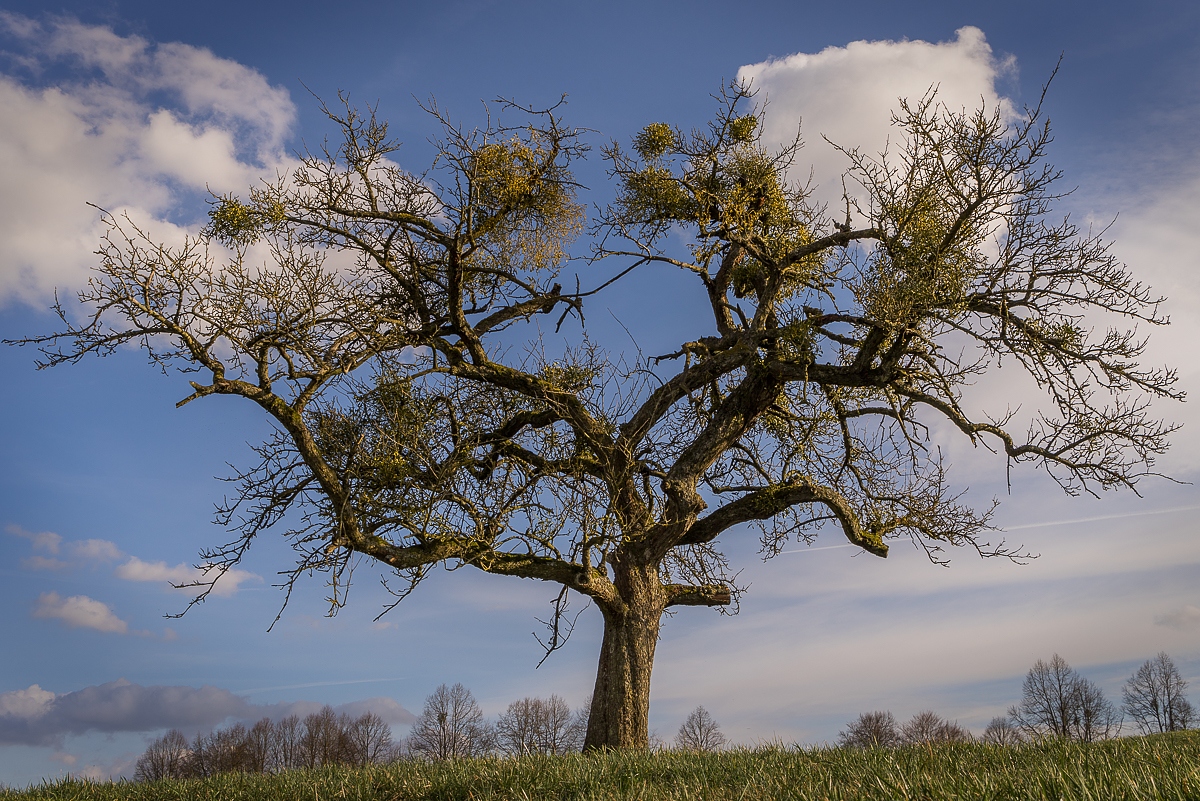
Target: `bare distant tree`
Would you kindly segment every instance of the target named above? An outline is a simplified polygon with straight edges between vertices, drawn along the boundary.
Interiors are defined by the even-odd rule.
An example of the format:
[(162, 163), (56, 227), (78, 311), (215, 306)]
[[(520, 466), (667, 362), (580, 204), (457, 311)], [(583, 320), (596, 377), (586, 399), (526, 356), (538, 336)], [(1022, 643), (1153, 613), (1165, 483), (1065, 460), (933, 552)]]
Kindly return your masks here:
[(264, 717), (254, 724), (246, 733), (245, 750), (246, 771), (257, 773), (269, 772), (273, 770), (272, 759), (273, 744), (275, 739), (275, 728), (270, 718)]
[(372, 763), (383, 762), (390, 758), (392, 750), (392, 735), (390, 727), (382, 718), (372, 712), (368, 712), (349, 723), (345, 733), (346, 742), (348, 747), (346, 757), (350, 764), (362, 766)]
[(274, 725), (274, 735), (272, 743), (270, 763), (274, 771), (282, 771), (300, 768), (305, 764), (301, 750), (302, 728), (298, 715), (291, 715), (277, 721)]
[(724, 746), (727, 741), (714, 718), (703, 706), (699, 706), (689, 714), (681, 726), (675, 738), (676, 749), (705, 752), (718, 750)]
[(1145, 734), (1188, 729), (1195, 720), (1195, 710), (1184, 694), (1188, 686), (1170, 657), (1163, 651), (1154, 658), (1146, 661), (1127, 681), (1123, 689), (1124, 709), (1137, 724), (1141, 732)]
[(170, 778), (182, 778), (186, 771), (186, 763), (190, 753), (188, 741), (184, 734), (178, 730), (172, 729), (152, 743), (136, 763), (135, 774), (135, 781), (154, 781)]
[(474, 757), (488, 753), (492, 748), (494, 735), (472, 693), (459, 682), (452, 686), (442, 684), (426, 700), (424, 709), (413, 727), (407, 742), (409, 752), (420, 757), (437, 760)]
[(496, 732), (499, 746), (508, 754), (518, 755), (538, 752), (537, 739), (538, 730), (542, 724), (540, 720), (543, 703), (540, 699), (526, 697), (510, 704), (506, 712), (501, 715), (496, 724)]
[(186, 771), (189, 776), (200, 777), (207, 777), (230, 772), (249, 772), (250, 766), (248, 756), (248, 732), (244, 725), (239, 723), (224, 729), (218, 729), (207, 735), (198, 735), (194, 741), (187, 763)]
[(350, 723), (349, 719), (346, 715), (338, 716), (328, 704), (318, 712), (307, 715), (303, 721), (303, 731), (300, 738), (300, 752), (304, 766), (311, 768), (348, 762), (349, 747), (347, 733)]
[(982, 742), (993, 745), (1002, 746), (1008, 746), (1020, 744), (1026, 739), (1021, 729), (1015, 725), (1007, 716), (997, 716), (990, 721), (981, 738)]
[(1078, 674), (1061, 656), (1055, 654), (1049, 664), (1039, 659), (1028, 673), (1024, 682), (1022, 702), (1008, 710), (1010, 717), (1027, 735), (1036, 737), (1047, 736), (1089, 742), (1114, 736), (1120, 729), (1120, 720), (1114, 707), (1094, 683)]
[(515, 755), (535, 753), (560, 754), (579, 750), (582, 745), (582, 731), (565, 700), (555, 694), (548, 699), (526, 698), (513, 702), (497, 721), (496, 734), (499, 747), (507, 753)]
[(868, 748), (877, 747), (890, 747), (900, 743), (900, 734), (893, 714), (888, 710), (861, 714), (856, 720), (849, 723), (843, 731), (839, 733), (838, 744), (844, 747)]
[(911, 744), (933, 742), (969, 742), (972, 738), (971, 733), (954, 722), (947, 721), (932, 711), (923, 711), (916, 715), (901, 727), (899, 733), (901, 741)]

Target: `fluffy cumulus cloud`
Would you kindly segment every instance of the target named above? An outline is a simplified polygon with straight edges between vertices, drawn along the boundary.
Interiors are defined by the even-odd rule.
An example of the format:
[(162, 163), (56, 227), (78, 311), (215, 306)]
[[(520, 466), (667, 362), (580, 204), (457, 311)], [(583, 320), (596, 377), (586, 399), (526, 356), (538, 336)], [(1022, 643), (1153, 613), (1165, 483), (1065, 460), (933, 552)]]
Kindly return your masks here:
[[(206, 570), (181, 563), (171, 567), (162, 561), (150, 562), (144, 561), (136, 557), (131, 557), (116, 568), (115, 575), (123, 580), (174, 585), (192, 592), (198, 584), (212, 578)], [(248, 581), (263, 581), (257, 574), (234, 568), (224, 571), (214, 586), (211, 595), (219, 597), (227, 597), (234, 594)]]
[(130, 632), (127, 622), (118, 617), (106, 604), (84, 595), (64, 597), (55, 592), (40, 594), (33, 614), (35, 618), (56, 619), (72, 628), (85, 628), (107, 633), (126, 634)]
[(823, 137), (845, 147), (857, 147), (869, 155), (882, 151), (896, 132), (889, 123), (901, 97), (916, 101), (935, 88), (938, 100), (952, 109), (998, 108), (1007, 113), (1008, 106), (995, 89), (996, 79), (1012, 67), (1012, 61), (997, 59), (979, 28), (965, 27), (958, 30), (954, 41), (935, 43), (916, 41), (855, 41), (843, 47), (829, 47), (816, 54), (800, 53), (740, 68), (737, 78), (750, 82), (768, 102), (764, 134), (769, 141), (789, 142), (800, 129), (806, 144), (802, 159), (805, 170), (811, 164), (820, 199), (835, 203), (842, 195), (840, 177), (848, 162)]
[[(181, 203), (216, 193), (244, 191), (262, 175), (273, 176), (285, 159), (283, 146), (294, 123), (295, 109), (286, 90), (270, 85), (259, 72), (201, 48), (179, 43), (153, 44), (138, 36), (121, 37), (111, 30), (66, 19), (38, 22), (12, 14), (0, 14), (0, 31), (9, 52), (6, 72), (0, 78), (0, 173), (5, 176), (5, 191), (0, 197), (0, 301), (15, 297), (42, 306), (54, 287), (79, 287), (103, 229), (91, 203), (149, 226), (160, 237), (178, 237), (184, 229), (177, 224)], [(75, 77), (39, 86), (42, 75), (65, 73)]]
[[(305, 701), (266, 705), (254, 704), (228, 690), (211, 686), (141, 686), (123, 679), (58, 695), (35, 684), (25, 689), (0, 694), (0, 745), (61, 746), (63, 736), (89, 733), (151, 732), (172, 728), (195, 732), (209, 729), (229, 720), (254, 720), (265, 716), (277, 719), (292, 714), (303, 715), (320, 710), (321, 704)], [(335, 711), (357, 716), (371, 710), (389, 723), (411, 723), (416, 717), (391, 698), (372, 698), (335, 707)]]

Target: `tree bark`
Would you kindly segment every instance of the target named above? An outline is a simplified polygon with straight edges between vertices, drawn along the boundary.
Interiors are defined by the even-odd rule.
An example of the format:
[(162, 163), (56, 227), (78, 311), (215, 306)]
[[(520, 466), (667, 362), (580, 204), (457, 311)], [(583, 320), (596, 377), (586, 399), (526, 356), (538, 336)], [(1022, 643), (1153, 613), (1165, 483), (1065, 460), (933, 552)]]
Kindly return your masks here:
[(648, 716), (651, 677), (661, 618), (665, 606), (666, 596), (654, 565), (623, 566), (619, 563), (614, 565), (614, 583), (623, 602), (620, 609), (601, 605), (604, 622), (604, 630), (584, 749), (648, 749)]

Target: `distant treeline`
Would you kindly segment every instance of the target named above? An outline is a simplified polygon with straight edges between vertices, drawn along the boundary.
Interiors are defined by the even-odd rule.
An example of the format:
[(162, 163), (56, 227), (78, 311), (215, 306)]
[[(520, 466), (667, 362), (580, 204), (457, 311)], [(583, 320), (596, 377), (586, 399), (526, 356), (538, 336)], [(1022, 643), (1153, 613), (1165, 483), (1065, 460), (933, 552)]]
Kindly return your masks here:
[[(1185, 695), (1187, 685), (1169, 655), (1162, 652), (1144, 663), (1129, 677), (1122, 690), (1122, 703), (1119, 710), (1095, 683), (1081, 675), (1056, 653), (1049, 662), (1038, 660), (1025, 676), (1021, 702), (1010, 707), (1007, 715), (994, 717), (980, 737), (981, 742), (1003, 746), (1047, 738), (1089, 742), (1116, 737), (1129, 722), (1143, 735), (1189, 729), (1196, 721), (1195, 709)], [(927, 710), (900, 726), (890, 711), (876, 711), (860, 715), (839, 733), (838, 744), (847, 747), (886, 747), (929, 742), (967, 742), (975, 738), (968, 730)]]
[[(190, 740), (176, 729), (155, 740), (137, 762), (137, 780), (207, 777), (229, 772), (268, 773), (336, 765), (363, 766), (405, 759), (444, 760), (496, 755), (567, 754), (582, 749), (590, 703), (573, 711), (561, 697), (526, 698), (513, 702), (494, 723), (487, 720), (471, 692), (461, 684), (440, 686), (427, 700), (408, 737), (396, 743), (387, 723), (372, 712), (353, 718), (327, 707), (305, 717), (290, 716), (277, 721), (265, 718), (249, 727), (239, 723)], [(1021, 702), (990, 722), (978, 741), (1001, 746), (1049, 738), (1088, 742), (1115, 737), (1127, 721), (1145, 734), (1189, 729), (1196, 721), (1195, 711), (1184, 694), (1188, 686), (1168, 655), (1162, 652), (1137, 669), (1123, 687), (1123, 717), (1096, 684), (1077, 673), (1056, 653), (1049, 662), (1038, 660), (1025, 677)], [(845, 747), (886, 747), (935, 742), (969, 742), (977, 739), (969, 730), (930, 711), (921, 712), (902, 725), (887, 710), (862, 714), (839, 733), (838, 744)], [(698, 706), (682, 724), (674, 740), (675, 749), (701, 752), (721, 750), (728, 742), (708, 710)], [(655, 737), (652, 746), (661, 749), (667, 745)]]
[(136, 780), (149, 781), (167, 778), (202, 778), (230, 772), (271, 773), (300, 768), (312, 768), (333, 765), (363, 766), (392, 759), (394, 750), (390, 726), (378, 716), (369, 712), (357, 718), (337, 714), (328, 706), (301, 719), (293, 714), (275, 722), (266, 717), (249, 727), (236, 724), (190, 740), (180, 731), (172, 730), (153, 742), (137, 762), (135, 776)]
[(581, 750), (586, 727), (587, 707), (573, 712), (564, 700), (553, 694), (549, 699), (527, 698), (514, 702), (495, 723), (487, 721), (471, 692), (461, 684), (443, 685), (429, 696), (407, 739), (395, 742), (389, 725), (372, 712), (353, 718), (327, 707), (303, 718), (294, 715), (275, 721), (266, 717), (249, 727), (239, 723), (190, 739), (176, 729), (155, 740), (137, 762), (135, 779), (145, 781), (169, 778), (201, 778), (229, 772), (274, 773), (300, 768), (316, 768), (334, 765), (363, 766), (410, 758), (437, 760), (474, 757), (492, 754), (562, 754)]

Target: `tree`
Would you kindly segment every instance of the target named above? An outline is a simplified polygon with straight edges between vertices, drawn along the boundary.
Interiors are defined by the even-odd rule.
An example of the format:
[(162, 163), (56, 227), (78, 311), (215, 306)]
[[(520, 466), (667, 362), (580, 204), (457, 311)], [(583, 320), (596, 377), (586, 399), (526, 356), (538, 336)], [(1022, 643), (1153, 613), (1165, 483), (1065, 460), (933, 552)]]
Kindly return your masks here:
[(725, 745), (727, 741), (716, 721), (703, 706), (699, 706), (687, 716), (675, 737), (675, 747), (682, 750), (705, 752), (719, 750)]
[(320, 711), (304, 716), (299, 743), (299, 749), (303, 766), (310, 768), (353, 762), (350, 756), (350, 746), (348, 740), (349, 718), (345, 715), (338, 716), (331, 706), (326, 705)]
[(999, 716), (993, 718), (989, 723), (980, 739), (985, 743), (998, 746), (1007, 746), (1016, 745), (1024, 742), (1025, 738), (1020, 728), (1013, 724), (1010, 718), (1006, 716)]
[[(938, 105), (935, 94), (901, 106), (895, 118), (897, 150), (874, 157), (848, 147), (847, 203), (831, 213), (791, 180), (800, 140), (772, 150), (761, 141), (761, 112), (746, 86), (724, 90), (711, 125), (688, 134), (663, 122), (650, 124), (625, 147), (603, 149), (617, 194), (587, 225), (571, 166), (588, 148), (558, 114), (504, 104), (483, 128), (463, 130), (431, 107), (444, 132), (433, 168), (412, 173), (399, 168), (385, 122), (351, 107), (325, 110), (343, 137), (338, 147), (305, 154), (293, 174), (213, 203), (208, 227), (179, 246), (166, 246), (129, 220), (112, 218), (79, 314), (59, 303), (60, 331), (21, 340), (42, 348), (41, 366), (59, 365), (139, 344), (157, 367), (186, 371), (193, 391), (179, 405), (218, 394), (246, 398), (276, 426), (218, 518), (235, 532), (232, 543), (206, 551), (199, 600), (276, 523), (298, 553), (287, 589), (302, 575), (327, 572), (337, 610), (356, 555), (375, 560), (392, 575), (399, 600), (442, 564), (558, 584), (545, 646), (553, 652), (570, 633), (572, 592), (598, 607), (604, 627), (585, 747), (647, 747), (650, 679), (662, 615), (674, 606), (736, 607), (739, 589), (718, 543), (757, 525), (767, 557), (830, 526), (869, 554), (887, 556), (889, 539), (908, 536), (941, 562), (945, 545), (973, 547), (986, 556), (1014, 552), (988, 539), (991, 507), (968, 507), (951, 485), (937, 439), (950, 431), (999, 449), (1010, 463), (1040, 465), (1070, 494), (1131, 486), (1152, 472), (1173, 428), (1150, 416), (1150, 397), (1177, 397), (1174, 372), (1138, 366), (1145, 342), (1132, 326), (1162, 324), (1157, 298), (1110, 253), (1106, 241), (1052, 215), (1060, 174), (1045, 162), (1050, 136), (1039, 106), (1010, 126), (998, 111), (958, 112)], [(708, 299), (676, 351), (653, 359), (610, 352), (582, 334), (542, 334), (537, 318), (581, 325), (588, 298), (632, 272), (653, 267), (676, 269)], [(1046, 407), (1026, 426), (1004, 403), (980, 410), (962, 400), (963, 387), (1003, 362), (1026, 373), (1046, 392)], [(577, 270), (573, 240), (586, 229), (592, 245), (590, 267)]]
[(513, 702), (496, 722), (495, 731), (498, 745), (505, 752), (514, 755), (539, 753), (550, 754), (562, 754), (580, 750), (586, 725), (581, 726), (578, 718), (573, 716), (567, 702), (557, 695), (551, 695), (549, 699), (526, 698)]
[(1144, 734), (1188, 729), (1196, 718), (1193, 707), (1184, 694), (1188, 686), (1170, 657), (1163, 651), (1154, 658), (1146, 661), (1127, 681), (1123, 688), (1123, 707)]
[(269, 717), (264, 717), (255, 723), (246, 733), (245, 751), (246, 767), (247, 772), (264, 773), (274, 770), (272, 759), (273, 746), (276, 735), (276, 727)]
[(360, 766), (387, 761), (394, 755), (390, 728), (378, 715), (368, 712), (353, 720), (346, 714), (339, 715), (327, 706), (301, 720), (293, 714), (276, 723), (264, 717), (248, 729), (240, 723), (197, 737), (190, 746), (181, 731), (173, 730), (153, 742), (138, 760), (135, 777), (141, 782), (166, 778), (204, 777), (229, 772), (263, 773), (341, 764)]
[(899, 729), (891, 711), (876, 711), (862, 714), (855, 720), (848, 724), (844, 730), (839, 733), (838, 744), (843, 747), (864, 748), (889, 747), (897, 745), (901, 742)]
[(275, 723), (273, 729), (273, 738), (270, 751), (270, 764), (275, 771), (285, 771), (303, 767), (305, 763), (301, 743), (303, 735), (300, 718), (295, 714), (284, 717)]
[(494, 735), (472, 693), (459, 682), (452, 686), (442, 684), (426, 700), (422, 713), (413, 725), (406, 743), (409, 753), (433, 760), (479, 757), (493, 749)]
[(180, 730), (172, 729), (152, 743), (137, 761), (135, 769), (135, 781), (155, 781), (163, 779), (178, 779), (187, 776), (186, 764), (191, 752), (186, 736)]
[(199, 735), (195, 738), (186, 762), (185, 774), (190, 777), (210, 777), (221, 773), (238, 772), (251, 772), (253, 768), (249, 752), (248, 733), (244, 725), (239, 723), (224, 729), (218, 729), (207, 735)]
[(346, 738), (348, 746), (348, 760), (352, 765), (360, 766), (387, 761), (391, 756), (393, 749), (392, 735), (390, 727), (385, 721), (373, 712), (368, 712), (350, 722), (346, 732)]
[(925, 711), (917, 714), (900, 728), (899, 735), (901, 741), (908, 744), (914, 744), (936, 742), (969, 742), (972, 738), (971, 733), (954, 722), (947, 721), (932, 711)]
[(1022, 701), (1008, 711), (1011, 719), (1029, 736), (1047, 736), (1089, 742), (1115, 735), (1121, 726), (1115, 709), (1096, 685), (1073, 670), (1061, 656), (1055, 654), (1049, 663), (1039, 659), (1027, 674), (1023, 686)]

